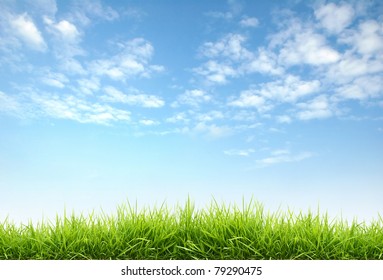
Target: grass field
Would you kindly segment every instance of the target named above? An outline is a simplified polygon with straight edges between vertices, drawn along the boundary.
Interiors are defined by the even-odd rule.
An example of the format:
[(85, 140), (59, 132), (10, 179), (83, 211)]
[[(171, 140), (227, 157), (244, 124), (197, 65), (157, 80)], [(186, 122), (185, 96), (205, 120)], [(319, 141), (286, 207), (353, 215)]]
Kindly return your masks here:
[(42, 222), (37, 225), (30, 224), (17, 226), (7, 220), (0, 223), (0, 259), (133, 259), (149, 260), (158, 259), (303, 259), (345, 260), (352, 259), (383, 259), (383, 217), (368, 224), (355, 222), (350, 223), (340, 220), (330, 221), (326, 214), (308, 212), (306, 213), (278, 212), (270, 213), (266, 212), (261, 204), (251, 201), (240, 206), (219, 204), (213, 200), (209, 207), (197, 210), (189, 199), (184, 205), (170, 208), (165, 205), (156, 208), (139, 210), (128, 203), (118, 207), (114, 215), (71, 215), (57, 216), (55, 221)]

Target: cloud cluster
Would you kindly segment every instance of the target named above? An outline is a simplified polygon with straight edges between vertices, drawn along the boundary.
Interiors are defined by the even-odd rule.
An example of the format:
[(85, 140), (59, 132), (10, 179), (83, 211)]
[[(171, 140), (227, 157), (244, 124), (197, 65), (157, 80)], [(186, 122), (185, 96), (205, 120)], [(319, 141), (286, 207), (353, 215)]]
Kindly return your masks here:
[[(371, 99), (381, 98), (383, 94), (382, 82), (380, 77), (383, 71), (383, 24), (373, 19), (363, 18), (358, 9), (347, 3), (324, 3), (314, 6), (312, 16), (307, 19), (300, 18), (291, 13), (282, 10), (278, 15), (278, 31), (268, 34), (266, 45), (252, 47), (247, 37), (239, 33), (229, 33), (216, 41), (204, 43), (200, 49), (201, 56), (207, 60), (193, 71), (211, 85), (224, 85), (235, 79), (253, 76), (258, 74), (268, 77), (272, 81), (252, 84), (247, 88), (230, 97), (226, 103), (230, 106), (241, 108), (254, 108), (262, 115), (270, 116), (271, 112), (279, 110), (275, 117), (276, 121), (280, 123), (291, 123), (293, 119), (300, 120), (319, 119), (338, 115), (344, 101), (355, 100), (365, 101)], [(283, 112), (282, 107), (287, 109)]]
[[(20, 13), (13, 6), (6, 3), (0, 4), (0, 25), (5, 27), (0, 30), (0, 51), (1, 55), (0, 64), (5, 64), (22, 73), (28, 77), (23, 84), (12, 84), (5, 90), (0, 91), (0, 112), (22, 118), (35, 118), (46, 117), (76, 121), (82, 123), (95, 123), (105, 125), (109, 125), (116, 122), (131, 122), (131, 112), (126, 110), (126, 106), (152, 108), (159, 108), (165, 105), (164, 100), (159, 96), (143, 93), (139, 90), (132, 87), (125, 93), (102, 80), (108, 78), (112, 81), (126, 82), (129, 78), (148, 78), (153, 74), (164, 70), (163, 66), (150, 63), (155, 49), (150, 42), (142, 38), (135, 38), (113, 42), (114, 54), (107, 53), (103, 58), (90, 56), (88, 51), (83, 45), (84, 37), (91, 26), (102, 21), (114, 21), (120, 17), (118, 12), (98, 1), (84, 1), (72, 3), (67, 14), (59, 14), (55, 0), (40, 0), (29, 3), (30, 9)], [(29, 63), (26, 52), (37, 52), (42, 59), (41, 63)], [(147, 126), (158, 122), (143, 118), (140, 123)], [(45, 58), (50, 63), (44, 64)]]
[[(41, 115), (87, 123), (111, 124), (115, 122), (132, 122), (145, 127), (155, 127), (190, 134), (207, 136), (212, 138), (227, 136), (239, 131), (251, 130), (264, 120), (273, 121), (279, 125), (302, 121), (328, 118), (352, 112), (347, 106), (352, 102), (370, 106), (381, 106), (383, 93), (383, 23), (377, 18), (370, 18), (361, 12), (363, 3), (357, 6), (352, 3), (329, 3), (322, 1), (311, 4), (311, 11), (303, 17), (291, 11), (282, 10), (272, 12), (279, 20), (268, 27), (266, 36), (261, 37), (259, 30), (266, 25), (259, 19), (244, 13), (243, 5), (237, 1), (229, 1), (227, 11), (210, 11), (205, 14), (215, 21), (224, 22), (233, 28), (212, 34), (211, 39), (201, 42), (190, 57), (197, 55), (197, 60), (190, 62), (188, 84), (173, 90), (175, 94), (169, 94), (162, 88), (159, 94), (140, 89), (133, 82), (151, 79), (168, 73), (168, 66), (153, 63), (156, 52), (154, 44), (143, 35), (130, 37), (112, 36), (95, 47), (90, 48), (86, 41), (96, 25), (115, 23), (123, 17), (123, 13), (98, 1), (81, 1), (70, 4), (66, 13), (60, 13), (54, 0), (28, 1), (29, 11), (20, 11), (7, 2), (0, 3), (0, 65), (17, 73), (23, 73), (27, 78), (18, 86), (9, 83), (9, 88), (0, 88), (0, 111), (13, 115)], [(228, 150), (226, 154), (246, 154), (246, 149)], [(160, 114), (152, 113), (149, 109), (160, 111), (162, 107), (168, 111)], [(284, 155), (284, 161), (297, 157)], [(144, 108), (136, 117), (133, 111)], [(23, 86), (31, 90), (20, 90)]]
[(126, 80), (126, 79), (134, 76), (145, 77), (149, 77), (152, 73), (164, 71), (164, 67), (159, 65), (151, 65), (149, 62), (153, 55), (154, 49), (150, 42), (142, 38), (136, 38), (123, 42), (116, 43), (119, 50), (118, 53), (109, 58), (95, 60), (90, 63), (89, 70), (92, 73), (97, 76), (106, 76), (114, 80)]

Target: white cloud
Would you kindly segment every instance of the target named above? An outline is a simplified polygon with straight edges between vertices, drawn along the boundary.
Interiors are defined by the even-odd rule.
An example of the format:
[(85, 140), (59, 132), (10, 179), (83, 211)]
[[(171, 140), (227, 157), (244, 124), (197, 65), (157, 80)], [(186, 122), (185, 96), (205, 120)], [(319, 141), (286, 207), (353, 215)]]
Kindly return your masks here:
[(320, 95), (307, 102), (303, 103), (298, 103), (297, 106), (301, 111), (297, 113), (297, 118), (301, 120), (321, 119), (326, 118), (327, 118), (333, 115), (332, 108), (327, 96), (325, 95)]
[(228, 82), (228, 78), (236, 77), (241, 75), (241, 65), (253, 57), (252, 53), (242, 45), (246, 40), (246, 38), (239, 34), (229, 33), (219, 40), (215, 42), (206, 42), (201, 46), (199, 51), (202, 56), (209, 59), (201, 67), (194, 68), (194, 72), (204, 77), (207, 82), (214, 84), (225, 84)]
[(108, 86), (104, 88), (105, 93), (107, 93), (100, 98), (104, 101), (114, 103), (123, 103), (131, 105), (136, 105), (148, 108), (158, 108), (164, 106), (165, 102), (159, 97), (153, 95), (141, 94), (126, 94), (115, 88), (111, 86)]
[(358, 52), (363, 55), (368, 55), (383, 54), (383, 24), (374, 20), (368, 20), (360, 23), (357, 30), (353, 30), (344, 35), (340, 38), (340, 42), (346, 43), (352, 46)]
[(93, 77), (89, 79), (81, 79), (77, 80), (78, 84), (79, 84), (79, 88), (81, 92), (88, 95), (92, 95), (93, 93), (98, 91), (100, 88), (100, 83), (99, 79)]
[(268, 105), (266, 103), (266, 99), (262, 96), (261, 96), (257, 90), (248, 89), (250, 90), (245, 90), (241, 92), (239, 97), (229, 102), (229, 105), (237, 107), (254, 107), (258, 109), (260, 111), (266, 111), (270, 109)]
[(159, 97), (153, 95), (141, 94), (134, 94), (130, 95), (127, 95), (125, 103), (135, 105), (137, 105), (148, 108), (159, 108), (164, 106), (165, 102)]
[(120, 122), (118, 121), (126, 122), (130, 120), (130, 112), (123, 110), (114, 108), (110, 106), (97, 103), (91, 103), (72, 95), (63, 96), (54, 94), (48, 94), (36, 93), (31, 95), (31, 98), (37, 108), (39, 108), (41, 114), (60, 119), (67, 119), (83, 123), (93, 123), (107, 125), (113, 122)]
[(234, 77), (238, 75), (238, 73), (231, 65), (224, 63), (220, 63), (216, 61), (210, 60), (209, 61), (205, 63), (202, 67), (196, 68), (195, 67), (194, 72), (200, 75), (204, 76), (207, 81), (207, 82), (215, 84), (226, 84), (228, 80), (227, 79), (231, 77)]
[(122, 103), (126, 103), (127, 101), (127, 95), (122, 92), (119, 90), (111, 86), (108, 86), (103, 88), (106, 94), (100, 98), (104, 101), (109, 102)]
[(288, 75), (282, 79), (267, 83), (261, 85), (258, 91), (260, 95), (266, 98), (271, 99), (278, 100), (282, 102), (294, 102), (298, 100), (303, 97), (313, 94), (319, 91), (321, 84), (319, 80), (304, 81), (300, 79), (300, 77), (292, 75)]
[(210, 122), (215, 120), (222, 119), (224, 118), (224, 114), (222, 112), (218, 111), (210, 111), (210, 112), (198, 114), (196, 117), (197, 120), (201, 122)]
[(90, 71), (96, 75), (100, 76), (104, 75), (116, 80), (124, 80), (130, 77), (136, 76), (148, 78), (152, 73), (164, 71), (164, 67), (160, 65), (152, 65), (148, 63), (154, 52), (154, 48), (149, 42), (142, 38), (135, 38), (126, 42), (121, 42), (116, 44), (119, 50), (119, 52), (107, 59), (100, 59), (92, 61), (89, 66)]
[(293, 154), (288, 150), (277, 150), (273, 152), (272, 152), (270, 157), (267, 157), (256, 161), (258, 167), (267, 167), (273, 165), (284, 163), (299, 162), (312, 157), (313, 155), (312, 153), (308, 152), (302, 152), (297, 154)]
[(75, 75), (73, 74), (81, 75), (85, 75), (88, 73), (87, 72), (82, 65), (78, 60), (74, 58), (69, 56), (63, 57), (60, 56), (59, 59), (61, 64), (59, 66), (62, 70), (67, 71), (65, 72), (69, 75), (70, 74)]
[(150, 126), (157, 125), (160, 123), (154, 120), (146, 119), (142, 119), (144, 120), (140, 120), (139, 123), (145, 126)]
[(13, 97), (8, 95), (1, 91), (0, 92), (0, 112), (13, 115), (20, 115), (21, 111), (21, 106), (19, 102)]
[(190, 120), (185, 112), (181, 112), (174, 115), (173, 116), (166, 119), (166, 122), (171, 123), (188, 123)]
[(45, 16), (44, 21), (49, 27), (51, 31), (61, 38), (64, 42), (69, 43), (73, 43), (77, 42), (80, 38), (80, 33), (77, 28), (74, 24), (66, 20), (62, 20), (58, 23), (54, 23), (50, 18), (46, 17)]
[(205, 13), (206, 16), (219, 19), (230, 20), (234, 17), (232, 13), (230, 12), (223, 12), (211, 11), (213, 12), (209, 12)]
[(286, 115), (281, 115), (276, 117), (277, 122), (282, 123), (287, 123), (287, 124), (292, 122), (292, 120), (290, 116)]
[(238, 34), (231, 33), (216, 42), (207, 42), (203, 44), (200, 51), (202, 55), (209, 58), (224, 57), (228, 58), (235, 61), (238, 60), (242, 60), (250, 57), (251, 53), (244, 47), (242, 45), (246, 40), (245, 36)]
[(118, 12), (109, 6), (105, 6), (99, 1), (89, 0), (81, 1), (84, 6), (86, 12), (91, 15), (110, 21), (111, 21), (115, 20), (119, 18), (119, 16)]
[(238, 156), (247, 157), (251, 155), (251, 154), (255, 152), (255, 150), (253, 149), (242, 149), (244, 150), (238, 149), (233, 149), (229, 150), (223, 151), (225, 152), (223, 153), (229, 156)]
[(57, 11), (57, 5), (55, 0), (28, 0), (24, 2), (26, 2), (28, 3), (28, 7), (36, 11), (36, 13), (41, 14), (39, 15), (44, 15), (52, 17), (55, 16), (55, 15)]
[(198, 89), (194, 89), (192, 90), (187, 90), (177, 98), (177, 101), (172, 104), (173, 107), (177, 107), (180, 105), (187, 105), (196, 107), (203, 103), (209, 102), (212, 98), (206, 91)]
[(81, 47), (81, 33), (75, 24), (65, 19), (55, 23), (55, 20), (47, 16), (43, 17), (43, 19), (48, 33), (53, 35), (52, 38), (52, 46), (53, 52), (55, 56), (59, 63), (59, 67), (63, 70), (67, 72), (67, 74), (78, 74), (82, 75), (87, 74), (80, 62), (74, 57), (79, 56), (83, 56), (87, 53), (86, 50)]
[(282, 67), (277, 64), (277, 57), (273, 52), (269, 51), (264, 48), (259, 48), (257, 53), (255, 54), (254, 54), (253, 58), (244, 63), (242, 67), (245, 73), (252, 73), (256, 72), (274, 75), (279, 75), (283, 74), (284, 71)]
[(337, 88), (336, 91), (339, 97), (343, 99), (353, 99), (364, 100), (370, 98), (374, 98), (379, 97), (383, 95), (383, 80), (381, 75), (362, 76), (357, 78), (351, 82)]
[(331, 33), (337, 34), (343, 31), (346, 27), (350, 25), (353, 19), (354, 15), (354, 10), (351, 5), (345, 3), (338, 5), (332, 3), (320, 6), (319, 8), (315, 10), (315, 17), (320, 21), (321, 25)]
[(206, 136), (207, 137), (212, 139), (225, 137), (231, 135), (233, 132), (231, 128), (225, 125), (223, 126), (219, 126), (215, 124), (211, 124), (207, 125), (207, 124), (203, 122), (199, 122), (192, 130), (192, 134), (202, 134)]
[(245, 17), (240, 21), (240, 25), (243, 27), (253, 27), (253, 28), (258, 26), (259, 24), (259, 22), (257, 18), (253, 17)]
[(279, 52), (279, 60), (283, 63), (287, 65), (308, 64), (313, 65), (317, 65), (328, 64), (337, 62), (340, 58), (340, 54), (336, 50), (332, 48), (327, 44), (324, 36), (316, 33), (314, 33), (310, 30), (306, 31), (303, 31), (295, 34), (285, 42)]
[(64, 88), (66, 83), (70, 82), (69, 81), (69, 80), (65, 75), (61, 73), (56, 73), (52, 72), (48, 71), (50, 72), (45, 73), (41, 80), (42, 80), (42, 82), (50, 86), (60, 88)]
[(320, 87), (320, 83), (318, 80), (306, 81), (302, 81), (298, 76), (288, 75), (283, 79), (258, 85), (257, 88), (252, 88), (241, 92), (239, 98), (232, 98), (228, 105), (242, 107), (254, 107), (258, 109), (258, 111), (263, 112), (270, 110), (275, 105), (275, 101), (285, 103), (293, 103), (302, 98), (313, 94), (319, 91)]
[(79, 22), (83, 25), (88, 25), (92, 23), (94, 19), (101, 19), (109, 21), (113, 21), (119, 18), (119, 13), (115, 10), (109, 6), (103, 5), (100, 0), (84, 0), (80, 1), (75, 1), (75, 9), (72, 11), (71, 16), (75, 22)]
[(48, 48), (40, 32), (36, 26), (33, 21), (28, 15), (29, 14), (25, 13), (20, 15), (12, 17), (10, 21), (11, 27), (13, 28), (14, 34), (26, 44), (30, 48), (39, 51), (44, 51)]

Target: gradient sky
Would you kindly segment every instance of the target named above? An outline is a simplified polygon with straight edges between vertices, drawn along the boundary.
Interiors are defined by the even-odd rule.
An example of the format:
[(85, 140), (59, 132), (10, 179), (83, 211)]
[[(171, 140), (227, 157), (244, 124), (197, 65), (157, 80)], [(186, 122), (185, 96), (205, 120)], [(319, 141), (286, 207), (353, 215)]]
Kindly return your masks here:
[(382, 1), (202, 1), (110, 1), (0, 0), (0, 220), (8, 216), (14, 222), (53, 217), (65, 208), (83, 212), (102, 208), (107, 212), (127, 200), (143, 205), (184, 203), (188, 195), (200, 206), (212, 199), (229, 203), (240, 202), (243, 197), (247, 200), (251, 197), (263, 203), (268, 210), (286, 206), (296, 210), (319, 207), (333, 215), (370, 220), (383, 213), (383, 9)]

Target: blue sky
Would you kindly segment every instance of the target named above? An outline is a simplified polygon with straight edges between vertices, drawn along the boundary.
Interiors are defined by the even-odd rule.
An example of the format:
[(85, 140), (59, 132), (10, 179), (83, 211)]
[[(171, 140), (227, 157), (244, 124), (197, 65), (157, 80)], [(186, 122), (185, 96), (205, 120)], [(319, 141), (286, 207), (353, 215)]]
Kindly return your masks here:
[(213, 197), (219, 201), (234, 203), (253, 196), (268, 208), (289, 207), (296, 210), (321, 207), (332, 215), (370, 220), (383, 212), (383, 52), (383, 7), (381, 1), (153, 1), (65, 1), (45, 0), (15, 1), (1, 0), (0, 8), (0, 217), (21, 221), (51, 217), (65, 208), (80, 211), (96, 209), (112, 210), (127, 199), (143, 205), (183, 203), (188, 195), (202, 206)]

